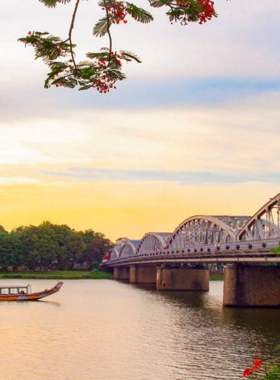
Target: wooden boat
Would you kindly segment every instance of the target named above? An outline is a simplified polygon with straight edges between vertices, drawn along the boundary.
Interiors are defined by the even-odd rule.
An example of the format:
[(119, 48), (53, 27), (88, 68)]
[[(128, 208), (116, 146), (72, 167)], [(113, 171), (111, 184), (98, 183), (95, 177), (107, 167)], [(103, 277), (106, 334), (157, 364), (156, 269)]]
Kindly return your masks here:
[(59, 281), (53, 288), (44, 290), (44, 291), (33, 293), (31, 291), (31, 286), (29, 285), (25, 286), (21, 286), (17, 285), (11, 286), (0, 287), (0, 301), (19, 301), (38, 300), (46, 297), (58, 292), (63, 284), (63, 282)]

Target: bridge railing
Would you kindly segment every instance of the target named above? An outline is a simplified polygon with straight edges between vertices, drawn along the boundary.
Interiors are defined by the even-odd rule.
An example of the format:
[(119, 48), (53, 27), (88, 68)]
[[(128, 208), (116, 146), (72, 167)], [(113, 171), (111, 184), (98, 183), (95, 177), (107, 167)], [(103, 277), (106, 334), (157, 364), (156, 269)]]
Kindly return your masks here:
[(136, 262), (147, 261), (145, 262), (161, 259), (174, 259), (179, 260), (187, 257), (190, 258), (199, 258), (200, 262), (204, 258), (211, 258), (215, 259), (221, 256), (227, 257), (252, 256), (268, 255), (272, 250), (280, 245), (280, 238), (270, 238), (270, 239), (255, 241), (257, 240), (247, 241), (243, 242), (243, 241), (220, 244), (214, 244), (208, 245), (187, 247), (183, 249), (177, 250), (164, 249), (160, 251), (153, 251), (149, 253), (141, 254), (123, 258), (117, 258), (108, 260), (106, 264), (111, 265), (132, 261)]

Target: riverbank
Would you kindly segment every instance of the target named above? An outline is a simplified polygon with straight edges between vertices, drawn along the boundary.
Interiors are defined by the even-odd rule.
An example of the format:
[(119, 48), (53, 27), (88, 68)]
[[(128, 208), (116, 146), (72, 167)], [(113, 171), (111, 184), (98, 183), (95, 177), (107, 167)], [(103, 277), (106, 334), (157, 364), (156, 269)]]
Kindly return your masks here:
[[(91, 271), (57, 271), (37, 272), (32, 271), (24, 272), (0, 272), (0, 278), (23, 279), (112, 279), (113, 275), (109, 273), (102, 272), (96, 269)], [(223, 281), (224, 278), (223, 273), (210, 273), (210, 281)]]
[(0, 272), (0, 279), (2, 278), (21, 279), (19, 278), (26, 279), (110, 279), (114, 277), (109, 273), (102, 272), (96, 269), (91, 271), (58, 271), (36, 272), (32, 271), (24, 272)]

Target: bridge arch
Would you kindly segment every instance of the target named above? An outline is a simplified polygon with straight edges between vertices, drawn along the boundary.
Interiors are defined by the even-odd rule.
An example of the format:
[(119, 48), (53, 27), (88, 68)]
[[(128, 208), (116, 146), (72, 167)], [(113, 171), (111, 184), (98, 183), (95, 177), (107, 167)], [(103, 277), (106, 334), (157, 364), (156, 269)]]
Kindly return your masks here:
[(119, 253), (120, 247), (121, 246), (114, 246), (109, 255), (109, 260), (118, 259), (119, 257), (120, 251)]
[(259, 240), (276, 237), (280, 237), (280, 193), (273, 197), (253, 215), (244, 226), (239, 233), (237, 238), (242, 241), (251, 240)]
[(127, 240), (121, 245), (119, 254), (119, 258), (122, 258), (134, 256), (136, 254), (137, 244), (130, 242), (132, 241)]
[(154, 252), (154, 253), (159, 251), (165, 248), (167, 239), (170, 237), (171, 233), (156, 233), (150, 232), (145, 234), (141, 240), (137, 249), (137, 253), (138, 255), (151, 253)]
[(199, 245), (227, 243), (227, 242), (236, 241), (237, 233), (250, 218), (249, 216), (221, 216), (197, 215), (188, 218), (181, 223), (175, 230), (167, 242), (167, 249), (172, 249), (176, 250)]

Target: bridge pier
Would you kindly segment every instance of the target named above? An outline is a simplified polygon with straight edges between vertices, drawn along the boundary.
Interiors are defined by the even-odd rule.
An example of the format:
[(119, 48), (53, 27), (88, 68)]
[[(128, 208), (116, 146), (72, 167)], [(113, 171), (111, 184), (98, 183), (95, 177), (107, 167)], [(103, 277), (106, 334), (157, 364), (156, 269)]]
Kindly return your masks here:
[(120, 280), (129, 281), (129, 267), (121, 267), (119, 271), (120, 275), (119, 274), (120, 279), (119, 277)]
[(156, 286), (157, 290), (174, 290), (197, 291), (209, 291), (209, 270), (204, 268), (186, 268), (182, 267), (178, 268), (158, 267), (157, 270)]
[(245, 266), (238, 265), (231, 267), (226, 267), (224, 273), (224, 284), (223, 305), (227, 307), (280, 307), (280, 267), (270, 266)]
[(140, 266), (135, 265), (131, 265), (130, 268), (130, 283), (135, 284), (154, 284), (156, 283), (157, 269), (156, 267)]
[(129, 280), (129, 267), (114, 267), (114, 279), (119, 280)]
[(113, 270), (113, 278), (116, 280), (120, 279), (119, 278), (119, 267), (114, 267)]

